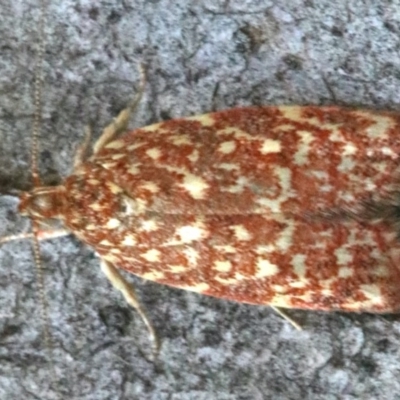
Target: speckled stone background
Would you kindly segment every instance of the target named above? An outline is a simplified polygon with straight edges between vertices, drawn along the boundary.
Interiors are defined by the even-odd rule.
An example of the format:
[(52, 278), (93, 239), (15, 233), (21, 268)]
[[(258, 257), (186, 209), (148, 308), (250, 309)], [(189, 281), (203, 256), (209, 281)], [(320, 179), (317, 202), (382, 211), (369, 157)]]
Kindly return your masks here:
[[(46, 273), (46, 287), (50, 310), (50, 327), (55, 347), (52, 357), (57, 377), (55, 385), (50, 374), (37, 295), (35, 270), (29, 241), (18, 241), (0, 247), (0, 400), (56, 399), (55, 387), (63, 399), (100, 400), (264, 400), (400, 399), (400, 316), (389, 316), (295, 311), (291, 313), (305, 328), (300, 333), (268, 308), (240, 305), (164, 287), (131, 277), (162, 339), (161, 355), (153, 362), (147, 334), (142, 322), (103, 278), (93, 251), (70, 236), (42, 243), (42, 258)], [(131, 99), (138, 82), (138, 63), (144, 63), (148, 77), (146, 92), (133, 125), (139, 126), (178, 116), (186, 116), (239, 105), (260, 104), (340, 104), (400, 110), (400, 0), (355, 0), (334, 2), (326, 0), (208, 0), (175, 1), (171, 0), (49, 0), (44, 69), (44, 103), (40, 158), (42, 175), (47, 183), (70, 172), (74, 151), (83, 137), (83, 125), (91, 123), (97, 133)], [(37, 43), (39, 0), (0, 0), (0, 191), (29, 188), (29, 149), (33, 112), (33, 86), (34, 52)], [(1, 195), (0, 200), (0, 236), (23, 231), (28, 226), (15, 212), (16, 198)]]

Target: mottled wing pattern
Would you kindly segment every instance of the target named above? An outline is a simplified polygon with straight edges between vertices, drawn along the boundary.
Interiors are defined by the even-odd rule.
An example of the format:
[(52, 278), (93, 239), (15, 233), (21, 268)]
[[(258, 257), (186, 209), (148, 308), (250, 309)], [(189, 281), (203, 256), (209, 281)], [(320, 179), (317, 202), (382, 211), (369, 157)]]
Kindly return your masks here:
[(314, 309), (384, 312), (395, 311), (400, 303), (398, 256), (400, 248), (393, 225), (385, 220), (370, 220), (362, 217), (367, 204), (394, 198), (398, 189), (400, 142), (399, 117), (394, 114), (381, 114), (330, 107), (293, 107), (241, 108), (160, 123), (130, 132), (110, 143), (64, 182), (68, 206), (64, 218), (66, 226), (111, 263), (146, 279), (205, 294), (247, 303)]

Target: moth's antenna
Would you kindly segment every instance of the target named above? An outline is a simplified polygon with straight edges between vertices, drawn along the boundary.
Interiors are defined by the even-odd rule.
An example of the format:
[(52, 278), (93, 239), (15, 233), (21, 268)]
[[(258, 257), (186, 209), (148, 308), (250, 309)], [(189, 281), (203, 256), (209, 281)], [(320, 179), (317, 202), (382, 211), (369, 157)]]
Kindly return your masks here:
[[(41, 184), (38, 167), (38, 140), (41, 129), (42, 121), (42, 97), (43, 75), (43, 66), (45, 47), (45, 34), (44, 30), (47, 17), (47, 0), (40, 0), (40, 13), (38, 31), (38, 43), (35, 68), (34, 89), (34, 101), (35, 109), (31, 141), (31, 166), (33, 186), (38, 188)], [(37, 277), (37, 284), (41, 307), (41, 315), (44, 333), (44, 340), (48, 353), (51, 373), (53, 382), (56, 382), (56, 375), (53, 360), (53, 347), (49, 327), (49, 317), (48, 306), (45, 293), (45, 287), (43, 267), (40, 256), (39, 237), (39, 224), (32, 218), (32, 227), (33, 233), (32, 244)]]
[(47, 0), (40, 0), (40, 16), (38, 30), (39, 28), (38, 39), (38, 44), (35, 67), (34, 74), (34, 103), (35, 109), (32, 132), (31, 139), (31, 168), (34, 187), (38, 187), (41, 183), (38, 168), (38, 139), (41, 128), (42, 116), (42, 97), (43, 75), (43, 63), (45, 47), (45, 35), (44, 30), (46, 18), (46, 10)]
[(55, 379), (55, 373), (54, 366), (52, 361), (53, 351), (53, 346), (48, 323), (49, 319), (48, 305), (45, 292), (45, 286), (43, 268), (41, 261), (39, 244), (38, 235), (39, 228), (37, 222), (33, 221), (32, 223), (33, 227), (33, 235), (32, 242), (34, 258), (37, 274), (37, 284), (41, 307), (40, 306), (41, 317), (43, 322), (44, 336), (45, 344), (48, 350), (49, 354), (49, 360), (51, 369)]

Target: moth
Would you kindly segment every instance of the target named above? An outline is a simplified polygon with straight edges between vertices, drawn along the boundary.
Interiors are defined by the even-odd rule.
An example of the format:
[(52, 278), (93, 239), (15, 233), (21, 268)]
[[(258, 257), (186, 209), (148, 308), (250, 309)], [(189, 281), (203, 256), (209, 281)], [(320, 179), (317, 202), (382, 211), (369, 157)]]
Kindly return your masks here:
[(19, 210), (37, 221), (60, 219), (67, 230), (92, 247), (99, 256), (102, 269), (113, 284), (140, 313), (154, 337), (154, 332), (131, 287), (121, 275), (119, 269), (158, 283), (237, 302), (287, 308), (384, 313), (397, 311), (400, 304), (399, 236), (400, 194), (399, 188), (400, 116), (395, 113), (348, 109), (336, 107), (296, 106), (264, 106), (233, 109), (159, 123), (127, 132), (130, 108), (123, 110), (97, 141), (90, 156), (85, 157), (87, 146), (79, 150), (73, 173), (57, 187), (39, 187), (21, 194)]

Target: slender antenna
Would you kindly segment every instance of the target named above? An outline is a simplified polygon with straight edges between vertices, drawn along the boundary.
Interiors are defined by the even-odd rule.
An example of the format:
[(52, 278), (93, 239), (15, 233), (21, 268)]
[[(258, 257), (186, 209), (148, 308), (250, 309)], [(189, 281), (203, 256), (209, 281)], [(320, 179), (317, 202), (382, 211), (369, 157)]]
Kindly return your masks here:
[(48, 322), (49, 320), (49, 316), (48, 305), (46, 297), (45, 288), (45, 283), (43, 270), (43, 266), (41, 260), (40, 254), (39, 239), (38, 240), (39, 229), (38, 225), (36, 221), (32, 221), (33, 233), (32, 243), (34, 259), (36, 268), (37, 276), (37, 288), (39, 296), (40, 302), (40, 312), (42, 321), (44, 338), (45, 345), (47, 349), (49, 358), (50, 369), (52, 377), (53, 382), (56, 382), (56, 375), (53, 360), (53, 344)]
[[(44, 30), (46, 22), (47, 0), (40, 0), (40, 16), (38, 30), (38, 45), (36, 58), (34, 86), (34, 101), (35, 109), (31, 142), (31, 166), (33, 186), (38, 188), (41, 184), (38, 167), (38, 140), (41, 129), (42, 121), (42, 97), (43, 75), (43, 68), (45, 45), (45, 34)], [(44, 273), (40, 255), (39, 238), (40, 232), (38, 222), (32, 219), (32, 225), (33, 235), (32, 242), (33, 252), (36, 270), (38, 292), (41, 306), (40, 310), (44, 334), (44, 340), (48, 353), (50, 368), (50, 373), (52, 376), (52, 381), (56, 384), (56, 375), (53, 360), (53, 345), (49, 327), (49, 319), (48, 304), (46, 299)], [(56, 394), (61, 398), (60, 394)]]
[(44, 30), (46, 19), (46, 12), (47, 0), (40, 0), (40, 17), (38, 29), (38, 44), (34, 76), (34, 101), (35, 109), (32, 132), (31, 142), (31, 168), (34, 187), (38, 187), (41, 183), (38, 168), (38, 139), (41, 128), (42, 116), (42, 97), (43, 75), (43, 66), (45, 46), (45, 35)]

